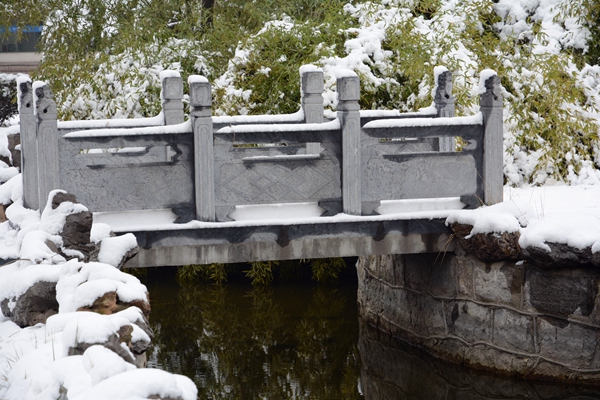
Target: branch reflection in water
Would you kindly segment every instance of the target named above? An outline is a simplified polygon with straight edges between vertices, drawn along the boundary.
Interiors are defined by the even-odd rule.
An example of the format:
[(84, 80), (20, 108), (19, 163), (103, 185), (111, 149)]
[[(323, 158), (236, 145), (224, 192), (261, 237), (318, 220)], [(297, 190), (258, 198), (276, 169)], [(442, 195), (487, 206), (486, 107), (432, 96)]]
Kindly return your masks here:
[(431, 400), (474, 399), (482, 400), (503, 399), (575, 400), (600, 399), (600, 389), (531, 382), (484, 374), (438, 360), (365, 324), (359, 325), (356, 302), (356, 281), (344, 282), (334, 286), (313, 284), (309, 282), (279, 283), (269, 287), (256, 287), (237, 281), (221, 286), (195, 282), (180, 287), (167, 267), (148, 272), (144, 280), (149, 289), (152, 306), (151, 324), (155, 332), (154, 346), (148, 366), (186, 375), (197, 383), (200, 399), (315, 399), (319, 400), (354, 399), (378, 400), (397, 399)]
[(331, 286), (308, 283), (282, 283), (269, 287), (254, 287), (245, 283), (235, 282), (220, 286), (202, 283), (187, 284), (180, 287), (171, 277), (155, 279), (152, 271), (146, 279), (151, 297), (152, 310), (150, 320), (155, 333), (154, 346), (149, 365), (189, 376), (197, 384), (200, 398), (218, 399), (289, 398), (334, 399), (362, 399), (359, 388), (360, 362), (356, 345), (358, 338), (358, 323), (356, 307), (356, 283)]

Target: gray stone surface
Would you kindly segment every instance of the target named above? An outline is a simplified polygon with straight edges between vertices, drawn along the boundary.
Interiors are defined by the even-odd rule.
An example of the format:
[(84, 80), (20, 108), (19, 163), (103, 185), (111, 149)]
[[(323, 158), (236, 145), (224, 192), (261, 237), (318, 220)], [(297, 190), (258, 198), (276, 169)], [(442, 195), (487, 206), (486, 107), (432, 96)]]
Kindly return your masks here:
[(362, 175), (363, 175), (360, 148), (361, 144), (360, 125), (360, 107), (358, 103), (360, 96), (360, 83), (357, 76), (349, 76), (337, 79), (338, 97), (338, 116), (341, 125), (342, 145), (342, 200), (344, 213), (351, 215), (361, 215)]
[(442, 247), (448, 238), (448, 233), (442, 220), (411, 220), (407, 221), (372, 221), (277, 225), (271, 225), (201, 229), (188, 229), (134, 232), (140, 249), (139, 254), (127, 263), (126, 267), (176, 266), (194, 263), (207, 264), (218, 262), (234, 262), (280, 260), (308, 258), (318, 258), (413, 253), (434, 253), (453, 250)]
[(536, 399), (540, 400), (577, 399), (590, 399), (599, 397), (598, 387), (580, 387), (574, 382), (567, 385), (534, 382), (474, 371), (457, 364), (446, 362), (432, 356), (425, 351), (415, 348), (405, 341), (389, 335), (363, 322), (360, 326), (358, 346), (361, 362), (361, 375), (360, 384), (365, 400), (412, 399), (476, 400), (509, 399)]
[(38, 178), (38, 158), (36, 134), (37, 130), (37, 118), (34, 114), (33, 97), (33, 91), (31, 82), (22, 82), (17, 89), (21, 107), (19, 111), (20, 118), (21, 152), (21, 159), (23, 186), (23, 198), (24, 206), (33, 209), (39, 209)]
[(512, 351), (533, 354), (537, 351), (534, 342), (534, 336), (535, 330), (533, 317), (528, 315), (523, 315), (508, 309), (497, 308), (493, 312), (493, 320), (492, 343), (495, 345)]
[[(437, 88), (434, 99), (434, 103), (437, 110), (437, 116), (443, 118), (454, 117), (455, 106), (454, 108), (455, 99), (452, 93), (452, 72), (446, 71), (437, 76)], [(454, 137), (439, 137), (439, 152), (451, 152), (455, 151), (455, 141)]]
[(306, 71), (301, 76), (301, 102), (304, 113), (305, 123), (322, 123), (324, 120), (324, 115), (323, 98), (322, 94), (324, 90), (324, 76), (322, 71)]
[[(194, 183), (193, 138), (190, 132), (186, 134), (156, 134), (91, 138), (82, 137), (65, 138), (60, 141), (60, 154), (61, 158), (60, 181), (61, 189), (76, 194), (77, 198), (93, 212), (100, 211), (117, 211), (174, 208), (188, 208), (194, 211)], [(136, 153), (92, 154), (82, 153), (81, 149), (142, 148), (160, 147), (170, 146), (175, 153), (166, 161), (149, 161), (139, 160), (141, 156)], [(101, 165), (89, 165), (89, 159), (99, 156), (113, 158), (112, 162)]]
[[(362, 169), (362, 214), (373, 214), (380, 200), (394, 200), (424, 198), (472, 196), (483, 196), (484, 186), (481, 177), (483, 154), (481, 143), (481, 125), (468, 125), (464, 126), (427, 126), (392, 128), (364, 128), (361, 135)], [(426, 139), (451, 138), (459, 136), (473, 144), (461, 152), (450, 153), (440, 153), (436, 147), (426, 148), (413, 153), (419, 143), (410, 144), (413, 148), (404, 149), (402, 143), (404, 138), (421, 140)], [(410, 140), (406, 143), (414, 143)]]
[(471, 343), (478, 342), (490, 342), (492, 329), (492, 310), (488, 307), (482, 306), (473, 302), (467, 301), (460, 301), (456, 302), (448, 302), (444, 304), (446, 319), (449, 331), (453, 335), (461, 338)]
[(473, 285), (476, 299), (484, 301), (520, 307), (521, 299), (521, 288), (523, 281), (523, 267), (509, 262), (498, 262), (494, 263), (487, 263), (484, 265), (478, 264), (473, 270)]
[[(341, 154), (341, 139), (336, 131), (312, 131), (305, 132), (257, 133), (251, 132), (215, 133), (214, 151), (215, 169), (215, 196), (217, 221), (229, 220), (228, 215), (235, 209), (235, 205), (305, 202), (322, 202), (325, 209), (341, 208), (341, 184), (340, 180), (342, 159)], [(318, 158), (306, 159), (297, 159), (297, 155), (306, 154), (308, 143), (318, 144), (320, 151)], [(281, 144), (277, 146), (251, 147), (257, 143)], [(286, 155), (291, 155), (289, 159), (281, 158)]]
[(183, 101), (182, 103), (183, 93), (183, 82), (181, 77), (177, 76), (170, 76), (163, 79), (161, 83), (161, 87), (162, 109), (164, 117), (164, 125), (170, 125), (179, 124), (184, 122)]
[(576, 313), (583, 316), (589, 316), (594, 309), (598, 295), (598, 290), (597, 286), (600, 281), (600, 274), (597, 270), (580, 268), (574, 269), (560, 269), (546, 270), (529, 266), (526, 272), (527, 288), (525, 302), (537, 311), (550, 315), (563, 318)]
[(35, 89), (34, 98), (34, 113), (37, 118), (37, 123), (38, 169), (39, 199), (39, 206), (43, 207), (48, 196), (52, 190), (60, 188), (59, 177), (59, 154), (58, 150), (59, 142), (59, 136), (57, 126), (57, 112), (55, 103), (50, 88), (47, 84), (43, 84)]
[(195, 206), (196, 219), (203, 221), (215, 221), (215, 192), (214, 155), (213, 144), (214, 142), (211, 115), (211, 107), (212, 103), (211, 90), (211, 85), (207, 82), (190, 80), (191, 116), (194, 143), (194, 184)]
[[(600, 301), (597, 290), (599, 272), (589, 268), (568, 268), (544, 269), (526, 264), (518, 266), (511, 262), (484, 263), (460, 250), (447, 263), (448, 273), (438, 273), (440, 280), (435, 284), (458, 289), (457, 295), (434, 290), (432, 277), (436, 275), (432, 265), (422, 264), (420, 270), (412, 266), (408, 256), (403, 257), (401, 265), (406, 280), (402, 284), (393, 275), (381, 273), (381, 265), (397, 258), (377, 257), (359, 258), (358, 267), (359, 286), (358, 299), (360, 318), (384, 331), (401, 337), (428, 350), (439, 357), (476, 368), (491, 370), (499, 373), (535, 379), (541, 378), (594, 383), (600, 382), (600, 355), (598, 351), (600, 335), (599, 310)], [(439, 307), (443, 308), (441, 325)]]
[(536, 317), (537, 327), (537, 344), (539, 347), (539, 354), (553, 360), (559, 360), (568, 357), (569, 364), (583, 370), (590, 369), (598, 369), (600, 366), (600, 361), (596, 355), (598, 347), (598, 330), (590, 329), (584, 326), (574, 323), (565, 323), (564, 320), (557, 320), (550, 317)]
[(486, 92), (480, 95), (480, 109), (483, 114), (484, 126), (484, 141), (483, 145), (484, 149), (483, 178), (485, 190), (484, 200), (486, 205), (492, 205), (503, 201), (503, 193), (502, 189), (504, 180), (503, 171), (503, 102), (500, 79), (497, 75), (488, 78), (485, 82)]
[[(482, 109), (489, 108), (484, 114), (484, 124), (398, 128), (363, 129), (359, 110), (360, 84), (358, 77), (349, 75), (337, 80), (340, 129), (316, 125), (290, 130), (291, 124), (284, 129), (235, 129), (235, 133), (214, 132), (218, 127), (211, 115), (211, 85), (203, 79), (192, 79), (190, 83), (191, 131), (178, 133), (139, 133), (124, 135), (106, 130), (100, 134), (87, 135), (83, 133), (61, 137), (57, 129), (56, 108), (47, 85), (40, 87), (35, 98), (40, 169), (39, 200), (41, 205), (51, 189), (60, 188), (73, 193), (93, 212), (159, 209), (172, 209), (183, 223), (195, 218), (204, 221), (227, 221), (237, 205), (314, 202), (324, 209), (324, 215), (333, 215), (342, 211), (352, 215), (373, 215), (381, 200), (446, 197), (459, 196), (463, 199), (484, 198), (485, 187), (492, 185), (501, 192), (502, 182), (485, 180), (484, 159), (490, 157), (499, 158), (486, 167), (490, 171), (502, 163), (502, 153), (488, 143), (502, 126), (498, 81), (490, 80), (489, 94), (482, 96)], [(341, 255), (410, 253), (439, 249), (443, 244), (431, 245), (431, 237), (445, 237), (446, 229), (425, 234), (413, 232), (395, 242), (391, 238), (406, 229), (390, 231), (385, 222), (369, 223), (369, 237), (332, 236), (316, 229), (314, 237), (286, 239), (287, 228), (276, 226), (267, 234), (260, 227), (242, 229), (232, 236), (246, 235), (255, 239), (231, 239), (231, 232), (215, 238), (194, 239), (190, 245), (183, 240), (190, 232), (180, 233), (179, 242), (147, 249), (142, 257), (151, 265), (188, 260), (193, 263), (203, 260), (239, 261), (298, 258), (322, 254)], [(163, 110), (167, 125), (181, 121), (182, 80), (172, 74), (163, 80)], [(322, 75), (317, 72), (307, 72), (303, 78), (303, 106), (322, 106)], [(441, 75), (436, 101), (439, 117), (452, 115), (451, 75)], [(467, 143), (462, 152), (444, 152), (443, 139), (450, 139), (460, 135)], [(268, 121), (271, 128), (277, 119), (265, 117), (245, 118), (244, 124)], [(340, 235), (346, 232), (343, 227), (334, 229)], [(315, 237), (330, 246), (325, 250)], [(400, 144), (402, 138), (418, 139)], [(414, 113), (397, 118), (421, 116)], [(309, 123), (312, 112), (305, 112)]]

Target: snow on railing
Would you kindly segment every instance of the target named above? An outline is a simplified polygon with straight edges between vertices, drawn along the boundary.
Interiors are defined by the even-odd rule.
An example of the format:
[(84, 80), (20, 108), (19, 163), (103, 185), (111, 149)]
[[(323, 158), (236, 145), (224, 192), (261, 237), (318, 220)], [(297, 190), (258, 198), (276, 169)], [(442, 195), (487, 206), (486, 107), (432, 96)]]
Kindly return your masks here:
[[(213, 117), (211, 84), (205, 77), (195, 76), (189, 78), (190, 113), (187, 122), (183, 113), (183, 82), (176, 72), (161, 73), (163, 111), (158, 117), (136, 120), (56, 122), (56, 106), (47, 84), (22, 80), (19, 85), (19, 104), (34, 106), (20, 108), (23, 160), (24, 201), (34, 210), (52, 189), (59, 188), (72, 192), (93, 211), (113, 211), (169, 209), (183, 221), (228, 221), (239, 217), (242, 207), (289, 204), (314, 204), (327, 216), (342, 213), (355, 216), (380, 214), (391, 202), (452, 197), (454, 203), (475, 206), (481, 201), (490, 204), (501, 200), (502, 175), (502, 99), (498, 92), (499, 80), (495, 75), (486, 75), (485, 92), (481, 96), (481, 112), (469, 117), (455, 117), (450, 71), (436, 70), (436, 90), (433, 105), (416, 113), (360, 110), (360, 81), (354, 72), (346, 71), (338, 77), (338, 112), (325, 119), (323, 107), (323, 73), (317, 68), (302, 68), (302, 109), (296, 113), (284, 115)], [(461, 137), (461, 151), (455, 151), (455, 137)]]

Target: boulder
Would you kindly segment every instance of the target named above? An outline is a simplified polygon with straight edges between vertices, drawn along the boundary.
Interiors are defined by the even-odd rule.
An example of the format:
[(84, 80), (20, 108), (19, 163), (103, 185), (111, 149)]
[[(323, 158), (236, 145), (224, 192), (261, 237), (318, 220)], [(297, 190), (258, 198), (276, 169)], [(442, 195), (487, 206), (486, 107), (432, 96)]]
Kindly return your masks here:
[(472, 254), (482, 261), (487, 262), (495, 262), (507, 260), (517, 261), (523, 259), (522, 250), (519, 244), (520, 233), (518, 231), (514, 232), (492, 233), (480, 233), (471, 235), (473, 225), (454, 223), (450, 226), (461, 247), (468, 253)]
[(9, 318), (14, 322), (21, 327), (33, 326), (39, 323), (45, 323), (48, 317), (58, 313), (59, 304), (56, 299), (56, 282), (39, 281), (29, 287), (25, 293), (13, 299), (4, 299), (0, 302), (0, 306), (3, 315)]
[[(93, 222), (93, 214), (89, 211), (83, 211), (66, 216), (65, 223), (60, 233), (63, 243), (61, 254), (67, 259), (74, 258), (72, 251), (80, 252), (83, 257), (83, 261), (88, 261), (94, 257), (98, 252), (97, 246), (89, 241)], [(55, 210), (64, 202), (70, 202), (75, 204), (79, 204), (75, 195), (70, 193), (62, 192), (56, 192), (52, 199), (52, 209)]]
[(78, 308), (77, 311), (90, 311), (105, 315), (110, 315), (128, 308), (132, 306), (138, 307), (143, 313), (146, 318), (148, 318), (151, 308), (149, 302), (140, 300), (136, 300), (129, 302), (123, 302), (118, 297), (117, 292), (111, 291), (96, 299), (91, 306), (87, 306)]
[[(118, 355), (125, 361), (139, 368), (144, 368), (147, 363), (146, 351), (151, 347), (151, 342), (153, 334), (146, 321), (141, 319), (129, 324), (121, 325), (116, 331), (108, 336), (105, 340), (90, 342), (84, 340), (76, 342), (74, 346), (69, 346), (68, 351), (68, 355), (83, 355), (88, 348), (97, 345), (102, 346), (112, 351)], [(144, 336), (140, 334), (135, 335), (134, 332), (137, 327), (148, 335), (148, 340), (140, 338)]]
[(542, 268), (580, 267), (581, 266), (591, 265), (596, 260), (596, 265), (600, 265), (600, 253), (592, 254), (591, 247), (580, 249), (562, 243), (544, 242), (550, 249), (550, 251), (536, 246), (530, 246), (523, 249), (523, 258), (532, 264)]
[(68, 348), (68, 356), (77, 355), (82, 355), (90, 346), (99, 345), (103, 346), (117, 354), (125, 361), (135, 366), (135, 360), (131, 353), (124, 348), (120, 343), (126, 343), (131, 341), (131, 333), (134, 329), (129, 325), (125, 325), (120, 328), (118, 332), (109, 336), (108, 339), (103, 342), (97, 343), (79, 342), (74, 346)]

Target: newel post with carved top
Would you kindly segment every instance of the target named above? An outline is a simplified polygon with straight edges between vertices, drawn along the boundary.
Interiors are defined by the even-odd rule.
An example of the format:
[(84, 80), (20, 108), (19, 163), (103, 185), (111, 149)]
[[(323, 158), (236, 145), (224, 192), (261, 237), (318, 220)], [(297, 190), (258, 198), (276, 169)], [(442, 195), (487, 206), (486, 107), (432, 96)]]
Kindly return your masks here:
[(194, 175), (195, 185), (196, 219), (202, 221), (215, 221), (215, 202), (214, 167), (213, 142), (212, 113), (211, 109), (212, 103), (211, 85), (206, 78), (196, 75), (191, 75), (188, 80), (190, 93), (190, 116), (194, 140)]
[(21, 169), (23, 185), (23, 203), (25, 207), (36, 210), (40, 208), (39, 203), (38, 165), (37, 130), (37, 118), (34, 114), (33, 93), (32, 84), (30, 79), (21, 78), (18, 82), (17, 89), (18, 90), (19, 106), (21, 147)]
[[(452, 72), (448, 71), (444, 71), (436, 77), (437, 81), (436, 91), (434, 99), (434, 103), (437, 110), (437, 117), (445, 118), (454, 117), (455, 107), (455, 99), (452, 93)], [(452, 137), (439, 137), (439, 152), (451, 152), (455, 151), (455, 139)]]
[(358, 102), (360, 98), (360, 84), (358, 76), (353, 71), (345, 71), (345, 73), (337, 78), (338, 110), (337, 114), (341, 125), (342, 139), (342, 197), (344, 213), (351, 215), (361, 215), (361, 195), (362, 171), (360, 142), (360, 107)]
[(38, 175), (39, 189), (39, 206), (42, 210), (45, 207), (49, 193), (53, 190), (60, 188), (59, 169), (59, 153), (58, 149), (59, 141), (59, 135), (57, 125), (57, 108), (50, 87), (43, 82), (35, 81), (33, 85), (34, 114), (37, 120), (37, 133), (38, 165), (39, 171)]
[(179, 73), (175, 71), (171, 71), (167, 70), (160, 73), (161, 85), (161, 90), (162, 110), (164, 117), (164, 125), (172, 125), (179, 124), (184, 122), (183, 91), (183, 82)]
[(500, 79), (497, 75), (491, 75), (485, 81), (485, 92), (480, 95), (480, 109), (483, 115), (484, 132), (483, 145), (484, 152), (483, 157), (483, 171), (484, 201), (486, 205), (492, 205), (503, 201), (503, 100)]
[(324, 80), (323, 71), (315, 67), (309, 68), (312, 66), (304, 66), (300, 68), (301, 80), (301, 103), (304, 114), (305, 123), (322, 123), (324, 119), (324, 107), (323, 102)]

